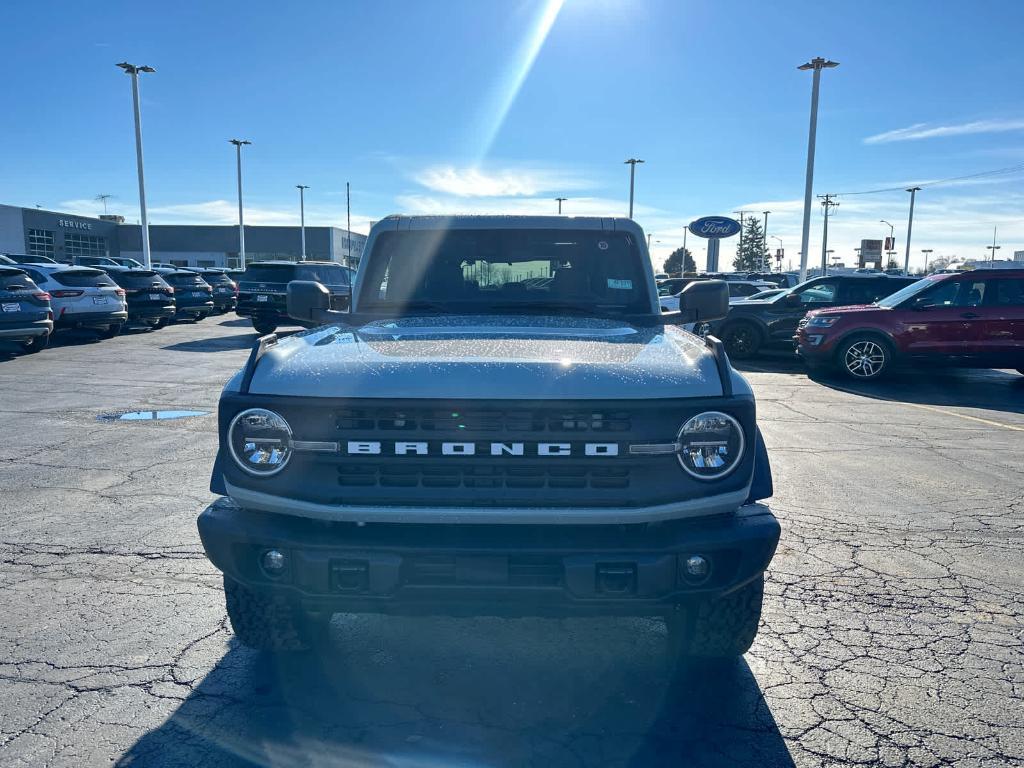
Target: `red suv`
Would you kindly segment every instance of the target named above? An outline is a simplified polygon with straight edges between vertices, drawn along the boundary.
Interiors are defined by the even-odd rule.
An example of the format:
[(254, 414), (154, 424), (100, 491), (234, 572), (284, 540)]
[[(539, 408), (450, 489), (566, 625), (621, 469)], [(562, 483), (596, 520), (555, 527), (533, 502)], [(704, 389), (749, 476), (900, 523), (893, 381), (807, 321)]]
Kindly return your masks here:
[(833, 366), (858, 380), (876, 379), (901, 361), (964, 367), (1009, 368), (1024, 373), (1024, 269), (1014, 270), (979, 270), (926, 277), (870, 305), (849, 306), (812, 311), (800, 322), (795, 339), (798, 354), (812, 367)]

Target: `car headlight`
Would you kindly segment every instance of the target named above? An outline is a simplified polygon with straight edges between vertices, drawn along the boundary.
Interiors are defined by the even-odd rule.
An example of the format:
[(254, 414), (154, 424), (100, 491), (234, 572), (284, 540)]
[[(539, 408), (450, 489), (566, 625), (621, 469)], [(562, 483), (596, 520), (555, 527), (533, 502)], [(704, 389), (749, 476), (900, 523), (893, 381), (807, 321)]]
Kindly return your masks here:
[(715, 410), (696, 415), (685, 422), (677, 436), (679, 447), (677, 457), (684, 470), (699, 480), (715, 480), (723, 478), (737, 467), (745, 449), (745, 440), (742, 428), (738, 421), (730, 415)]
[(840, 318), (839, 316), (818, 316), (809, 318), (807, 325), (813, 327), (821, 327), (828, 328), (835, 324)]
[(275, 412), (259, 408), (244, 410), (233, 418), (228, 428), (227, 441), (230, 454), (239, 467), (250, 474), (257, 476), (270, 476), (282, 471), (289, 461), (293, 451), (291, 446), (292, 434), (290, 427), (286, 420)]

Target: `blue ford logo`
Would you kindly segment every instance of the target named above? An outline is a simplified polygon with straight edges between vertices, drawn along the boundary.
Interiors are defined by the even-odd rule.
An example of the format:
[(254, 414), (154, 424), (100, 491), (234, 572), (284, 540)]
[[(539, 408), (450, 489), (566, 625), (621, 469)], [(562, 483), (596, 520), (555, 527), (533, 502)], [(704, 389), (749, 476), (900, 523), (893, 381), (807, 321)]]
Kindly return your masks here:
[(741, 230), (741, 225), (737, 220), (722, 216), (706, 216), (691, 222), (688, 227), (689, 231), (696, 236), (707, 238), (726, 238), (738, 234)]

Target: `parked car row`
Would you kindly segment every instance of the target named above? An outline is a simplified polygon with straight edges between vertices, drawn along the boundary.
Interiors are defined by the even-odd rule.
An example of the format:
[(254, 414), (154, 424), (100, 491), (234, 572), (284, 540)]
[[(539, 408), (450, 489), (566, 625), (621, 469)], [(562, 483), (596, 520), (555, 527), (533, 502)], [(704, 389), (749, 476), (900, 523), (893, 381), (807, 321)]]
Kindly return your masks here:
[(932, 275), (919, 279), (877, 272), (817, 277), (774, 295), (731, 301), (727, 317), (694, 329), (720, 338), (731, 358), (751, 358), (771, 349), (792, 350), (812, 369), (832, 369), (858, 380), (877, 379), (900, 365), (917, 365), (1014, 369), (1024, 374), (1024, 270), (981, 270)]
[(224, 270), (167, 268), (148, 269), (117, 264), (104, 264), (100, 267), (59, 263), (43, 257), (6, 254), (0, 257), (0, 341), (16, 342), (27, 352), (36, 352), (46, 347), (51, 333), (62, 328), (94, 329), (102, 338), (113, 338), (128, 324), (137, 324), (159, 329), (176, 320), (201, 320), (216, 312), (224, 313), (236, 309), (238, 286)]

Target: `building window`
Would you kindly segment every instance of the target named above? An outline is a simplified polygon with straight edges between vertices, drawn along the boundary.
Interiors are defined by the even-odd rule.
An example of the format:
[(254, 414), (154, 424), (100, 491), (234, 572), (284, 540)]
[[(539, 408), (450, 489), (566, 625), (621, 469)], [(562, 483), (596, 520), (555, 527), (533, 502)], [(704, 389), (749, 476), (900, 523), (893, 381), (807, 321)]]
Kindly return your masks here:
[(29, 254), (34, 255), (45, 256), (50, 258), (54, 258), (54, 235), (53, 231), (37, 229), (28, 229), (28, 246)]
[(106, 255), (106, 242), (105, 238), (101, 237), (72, 233), (66, 233), (64, 237), (65, 255), (69, 258), (84, 256), (89, 256), (93, 257)]

